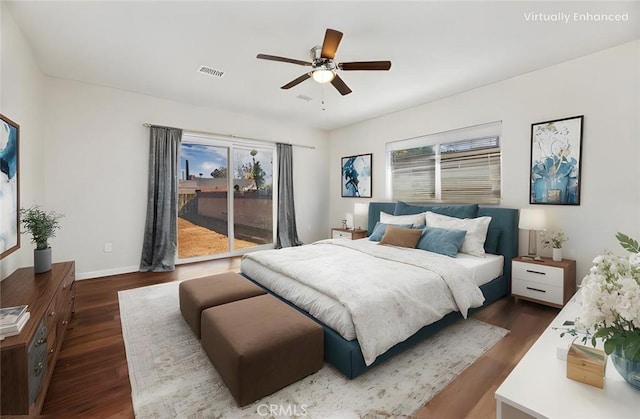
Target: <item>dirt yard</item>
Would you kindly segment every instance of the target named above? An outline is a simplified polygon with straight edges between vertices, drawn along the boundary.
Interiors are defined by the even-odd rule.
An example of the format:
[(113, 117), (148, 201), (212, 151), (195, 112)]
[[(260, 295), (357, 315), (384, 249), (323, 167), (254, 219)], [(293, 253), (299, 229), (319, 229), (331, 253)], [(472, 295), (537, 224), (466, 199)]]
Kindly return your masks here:
[[(220, 253), (225, 253), (229, 251), (228, 244), (228, 237), (192, 223), (179, 217), (178, 220), (178, 258), (187, 258), (213, 254)], [(256, 243), (243, 240), (234, 239), (234, 249), (241, 249), (256, 246)]]

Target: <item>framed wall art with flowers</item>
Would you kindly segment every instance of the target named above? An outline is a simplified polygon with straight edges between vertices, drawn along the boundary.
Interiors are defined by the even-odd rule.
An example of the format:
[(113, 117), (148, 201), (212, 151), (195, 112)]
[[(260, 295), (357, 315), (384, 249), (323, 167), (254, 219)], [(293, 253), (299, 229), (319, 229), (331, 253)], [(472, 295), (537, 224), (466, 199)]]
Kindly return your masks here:
[(580, 205), (580, 192), (581, 178), (580, 173), (583, 124), (584, 115), (531, 124), (530, 199), (530, 204), (573, 205)]

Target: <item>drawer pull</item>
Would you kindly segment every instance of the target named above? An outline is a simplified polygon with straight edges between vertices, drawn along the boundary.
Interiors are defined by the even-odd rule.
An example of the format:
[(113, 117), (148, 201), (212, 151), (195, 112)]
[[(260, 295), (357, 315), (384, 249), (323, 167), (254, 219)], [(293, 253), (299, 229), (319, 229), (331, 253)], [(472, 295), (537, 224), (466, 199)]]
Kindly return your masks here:
[(43, 344), (47, 342), (47, 338), (46, 337), (44, 338), (40, 338), (35, 344), (35, 346), (38, 346)]
[(528, 287), (525, 287), (529, 290), (545, 293), (546, 293), (546, 290), (539, 289), (526, 286)]
[(63, 325), (67, 325), (68, 323), (68, 321), (67, 320), (63, 320), (62, 323)]
[(543, 272), (532, 270), (527, 269), (526, 272), (542, 275), (547, 275), (545, 274), (547, 273)]
[(49, 313), (49, 316), (52, 317), (55, 315), (55, 312), (53, 311)]
[(43, 367), (43, 363), (41, 362), (40, 361), (34, 369), (34, 372), (37, 376), (41, 370), (42, 372)]

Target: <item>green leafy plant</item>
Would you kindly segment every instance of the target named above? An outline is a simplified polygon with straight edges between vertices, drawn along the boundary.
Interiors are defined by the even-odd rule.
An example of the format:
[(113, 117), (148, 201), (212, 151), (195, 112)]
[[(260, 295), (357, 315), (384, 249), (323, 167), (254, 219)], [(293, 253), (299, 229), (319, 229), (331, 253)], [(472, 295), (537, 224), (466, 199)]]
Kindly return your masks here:
[(552, 247), (550, 248), (558, 249), (562, 248), (563, 244), (568, 241), (568, 237), (561, 231), (554, 231), (545, 231), (541, 232), (541, 239), (542, 237), (541, 243), (543, 248), (547, 248)]
[(29, 208), (21, 208), (19, 212), (22, 226), (27, 231), (23, 231), (23, 233), (29, 232), (32, 236), (32, 242), (36, 244), (36, 249), (41, 250), (48, 248), (48, 239), (55, 237), (56, 230), (60, 228), (59, 221), (65, 215), (51, 211), (44, 211), (37, 204)]

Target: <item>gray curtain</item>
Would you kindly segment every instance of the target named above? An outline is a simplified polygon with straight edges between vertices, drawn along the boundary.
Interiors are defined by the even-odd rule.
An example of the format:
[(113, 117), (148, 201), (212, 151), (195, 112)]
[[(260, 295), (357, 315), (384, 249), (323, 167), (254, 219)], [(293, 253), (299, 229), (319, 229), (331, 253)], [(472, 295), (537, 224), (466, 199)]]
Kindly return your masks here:
[(292, 145), (277, 143), (278, 165), (278, 209), (277, 232), (277, 239), (276, 248), (298, 246), (304, 244), (298, 239), (295, 215), (293, 188)]
[(178, 154), (182, 133), (181, 129), (151, 126), (150, 131), (150, 143), (149, 166), (147, 212), (140, 270), (158, 272), (174, 270), (177, 244), (177, 200)]

